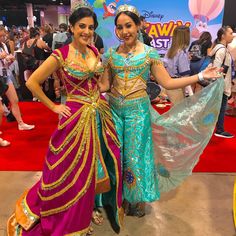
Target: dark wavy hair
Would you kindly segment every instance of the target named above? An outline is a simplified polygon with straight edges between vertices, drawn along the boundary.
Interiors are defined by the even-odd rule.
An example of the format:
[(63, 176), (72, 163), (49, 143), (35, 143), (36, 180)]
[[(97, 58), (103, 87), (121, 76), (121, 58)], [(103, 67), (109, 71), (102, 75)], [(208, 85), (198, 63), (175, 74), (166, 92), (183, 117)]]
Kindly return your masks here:
[(142, 23), (141, 22), (140, 19), (137, 15), (132, 12), (128, 11), (123, 11), (125, 12), (120, 12), (115, 18), (115, 24), (117, 27), (117, 21), (120, 15), (123, 14), (127, 15), (128, 16), (133, 20), (137, 27), (138, 26)]
[(200, 36), (199, 41), (198, 39), (199, 44), (201, 44), (207, 42), (211, 42), (212, 41), (212, 37), (210, 33), (207, 31), (203, 32)]
[(80, 8), (76, 10), (70, 15), (69, 19), (69, 23), (73, 26), (80, 20), (86, 17), (92, 17), (94, 21), (94, 28), (96, 29), (98, 27), (98, 23), (96, 14), (88, 8)]
[(29, 36), (31, 39), (36, 37), (37, 36), (41, 35), (40, 34), (39, 32), (36, 28), (32, 27), (29, 29)]

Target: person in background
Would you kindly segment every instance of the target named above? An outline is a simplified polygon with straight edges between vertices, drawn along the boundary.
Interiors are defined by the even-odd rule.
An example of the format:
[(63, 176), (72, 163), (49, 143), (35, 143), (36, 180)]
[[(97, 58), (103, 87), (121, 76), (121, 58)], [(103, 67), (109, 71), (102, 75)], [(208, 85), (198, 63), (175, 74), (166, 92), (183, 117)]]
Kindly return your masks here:
[[(2, 119), (4, 111), (4, 108), (2, 103), (2, 99), (0, 96), (0, 128), (2, 124)], [(10, 145), (10, 142), (1, 138), (0, 139), (0, 147), (5, 147)], [(2, 131), (0, 131), (0, 135), (2, 135)]]
[(47, 24), (51, 27), (53, 34), (55, 31), (55, 29), (53, 24), (51, 23)]
[(102, 38), (95, 32), (94, 33), (93, 41), (92, 43), (98, 50), (100, 54), (104, 54), (104, 46)]
[[(189, 76), (190, 74), (190, 64), (189, 55), (187, 49), (189, 47), (190, 39), (190, 32), (189, 27), (183, 26), (179, 26), (175, 28), (172, 39), (172, 44), (164, 58), (164, 65), (166, 69), (172, 78), (178, 79), (180, 77), (185, 76)], [(170, 101), (175, 105), (176, 104), (183, 100), (185, 96), (185, 88), (179, 88), (181, 89), (169, 90), (166, 91)], [(186, 86), (189, 90), (189, 95), (193, 94), (191, 87), (192, 86)]]
[(227, 49), (229, 42), (230, 44), (233, 40), (233, 31), (231, 27), (229, 26), (223, 26), (218, 30), (217, 34), (217, 38), (214, 43), (213, 49), (211, 50), (210, 55), (214, 55), (215, 59), (214, 57), (213, 65), (217, 67), (223, 67), (224, 69), (225, 78), (224, 79), (225, 85), (220, 112), (216, 126), (215, 136), (223, 138), (232, 138), (235, 136), (234, 135), (230, 133), (225, 131), (224, 124), (224, 120), (228, 99), (231, 95), (232, 83), (232, 70), (233, 60), (231, 55), (228, 49)]
[(229, 106), (229, 110), (227, 110), (227, 115), (236, 117), (236, 70), (235, 72), (236, 68), (236, 29), (234, 29), (234, 33), (233, 36), (234, 36), (233, 40), (228, 46), (228, 48), (232, 57), (234, 62), (233, 65), (233, 70), (232, 74), (233, 78), (232, 83), (232, 87), (231, 91), (232, 91), (231, 97), (228, 101)]
[(10, 31), (7, 35), (7, 39), (6, 39), (5, 43), (7, 46), (9, 52), (13, 55), (14, 55), (16, 42), (18, 37), (19, 36), (15, 33), (10, 33)]
[(19, 130), (29, 130), (34, 129), (35, 125), (29, 125), (25, 123), (24, 122), (21, 115), (20, 109), (18, 103), (18, 97), (14, 86), (13, 85), (12, 80), (13, 76), (12, 72), (9, 68), (9, 67), (15, 59), (14, 56), (8, 53), (8, 50), (4, 42), (5, 41), (6, 33), (4, 26), (0, 26), (0, 75), (3, 76), (7, 77), (7, 83), (9, 87), (6, 93), (6, 95), (10, 102), (12, 112), (17, 121)]
[(22, 31), (20, 35), (20, 48), (22, 48), (25, 42), (29, 40), (30, 38), (29, 30), (26, 30), (28, 29), (24, 27), (23, 26)]
[(10, 29), (11, 33), (16, 34), (18, 34), (18, 30), (17, 26), (13, 25), (12, 24), (11, 31)]
[(44, 34), (42, 38), (43, 41), (47, 44), (50, 49), (52, 49), (53, 35), (52, 29), (50, 25), (46, 24), (46, 25), (42, 27), (43, 34)]
[[(68, 28), (67, 24), (63, 23), (59, 25), (59, 32), (56, 32), (53, 36), (53, 38), (52, 49), (59, 48), (66, 45), (70, 44), (72, 41), (72, 35), (73, 35), (70, 29), (71, 28)], [(56, 99), (60, 99), (61, 104), (65, 104), (66, 100), (66, 92), (64, 87), (62, 83), (55, 72), (52, 76), (54, 80), (54, 85), (53, 83)]]
[(192, 74), (194, 74), (199, 73), (200, 67), (201, 64), (205, 57), (209, 55), (212, 48), (212, 37), (210, 33), (208, 32), (203, 32), (198, 40), (192, 42), (189, 48), (190, 60), (191, 75)]
[(66, 45), (70, 44), (72, 41), (72, 37), (70, 33), (68, 31), (68, 25), (64, 23), (61, 23), (59, 26), (59, 31), (55, 33), (54, 32), (52, 46), (52, 50), (54, 50)]
[[(11, 55), (16, 56), (15, 51), (18, 50), (19, 45), (20, 47), (19, 38), (19, 33), (14, 32), (10, 33), (10, 31), (7, 35), (7, 37), (5, 43), (7, 47), (8, 51)], [(19, 68), (18, 61), (16, 60), (14, 60), (12, 64), (9, 67), (9, 68), (12, 72), (14, 76), (13, 81), (12, 80), (14, 87), (17, 89), (15, 90), (19, 89), (20, 85), (19, 84)]]
[(140, 23), (141, 21), (140, 30), (141, 34), (143, 43), (149, 46), (151, 46), (152, 37), (151, 37), (147, 34), (145, 30), (147, 29), (146, 24), (146, 20), (144, 16), (140, 16)]
[[(29, 49), (29, 48), (33, 47), (33, 51), (34, 57), (38, 60), (39, 64), (40, 65), (45, 59), (45, 51), (43, 50), (50, 50), (50, 49), (42, 39), (40, 39), (40, 34), (38, 30), (32, 27), (31, 29), (30, 27), (30, 39), (25, 42), (22, 49), (22, 52)], [(25, 80), (26, 82), (33, 72), (33, 70), (25, 70), (24, 73)], [(33, 95), (33, 101), (37, 101), (38, 99)]]
[(49, 50), (45, 50), (44, 55), (45, 55), (45, 59), (47, 59), (50, 55), (52, 51), (53, 35), (52, 29), (50, 25), (48, 24), (44, 25), (46, 26), (41, 27), (42, 37), (42, 39), (46, 44), (49, 48)]
[[(190, 61), (190, 65), (191, 75), (195, 74), (200, 72), (202, 64), (203, 64), (207, 56), (209, 56), (209, 54), (212, 49), (212, 37), (210, 33), (206, 31), (201, 34), (199, 39), (192, 42), (189, 48)], [(202, 86), (207, 86), (203, 83), (196, 83), (195, 85), (191, 85), (195, 93), (196, 92), (202, 89)]]

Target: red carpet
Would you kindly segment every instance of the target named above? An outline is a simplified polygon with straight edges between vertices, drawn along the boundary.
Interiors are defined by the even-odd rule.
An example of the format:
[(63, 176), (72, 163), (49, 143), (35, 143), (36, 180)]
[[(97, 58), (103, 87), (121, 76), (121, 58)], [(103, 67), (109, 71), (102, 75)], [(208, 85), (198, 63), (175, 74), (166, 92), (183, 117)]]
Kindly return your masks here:
[(2, 148), (0, 146), (0, 170), (17, 170), (21, 171), (26, 170), (32, 171), (37, 170), (41, 170), (43, 165), (45, 155), (47, 151), (47, 148), (50, 137), (55, 128), (57, 124), (58, 118), (57, 114), (53, 113), (42, 104), (37, 102), (20, 102), (21, 113), (22, 113), (24, 122), (30, 124), (36, 124), (36, 129), (29, 131), (19, 131), (16, 122), (11, 122), (9, 123), (4, 120), (1, 130), (4, 132), (3, 138), (11, 142), (11, 146)]
[[(36, 126), (35, 130), (29, 131), (18, 131), (16, 122), (9, 123), (4, 120), (3, 125), (1, 130), (4, 132), (3, 138), (7, 139), (12, 143), (10, 147), (0, 148), (0, 170), (11, 171), (37, 171), (42, 169), (45, 155), (47, 151), (48, 141), (58, 122), (58, 116), (46, 108), (40, 103), (24, 102), (20, 104), (21, 111), (25, 122), (29, 124), (35, 124)], [(195, 169), (195, 172), (236, 172), (236, 138), (232, 139), (225, 139), (213, 137), (205, 150), (198, 164)], [(236, 118), (226, 117), (226, 130), (235, 134), (236, 134)], [(167, 109), (158, 109), (161, 114)]]

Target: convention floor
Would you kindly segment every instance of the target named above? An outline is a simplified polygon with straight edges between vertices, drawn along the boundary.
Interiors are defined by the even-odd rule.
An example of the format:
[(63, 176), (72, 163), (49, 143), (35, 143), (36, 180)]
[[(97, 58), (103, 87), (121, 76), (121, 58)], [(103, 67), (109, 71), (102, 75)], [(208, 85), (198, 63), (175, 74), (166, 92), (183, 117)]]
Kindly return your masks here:
[[(147, 215), (139, 219), (131, 217), (125, 217), (125, 223), (124, 228), (119, 235), (122, 236), (236, 236), (232, 216), (232, 206), (233, 186), (236, 173), (218, 174), (196, 173), (190, 177), (177, 189), (168, 193), (162, 195), (161, 200), (148, 205), (147, 210)], [(6, 222), (13, 209), (15, 201), (24, 190), (32, 185), (40, 176), (40, 172), (0, 172), (0, 236), (6, 236)], [(117, 235), (112, 230), (107, 220), (105, 219), (104, 225), (99, 227), (95, 227), (95, 236), (113, 236)]]

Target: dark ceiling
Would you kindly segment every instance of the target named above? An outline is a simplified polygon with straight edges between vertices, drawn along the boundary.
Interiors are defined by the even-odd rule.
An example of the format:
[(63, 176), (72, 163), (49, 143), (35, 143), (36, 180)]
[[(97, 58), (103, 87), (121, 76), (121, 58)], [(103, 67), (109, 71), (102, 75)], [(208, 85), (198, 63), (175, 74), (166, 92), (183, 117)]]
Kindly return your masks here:
[(62, 5), (63, 2), (63, 5), (70, 5), (70, 0), (54, 0), (56, 1), (50, 0), (4, 0), (6, 1), (0, 0), (0, 10), (2, 10), (7, 9), (5, 10), (12, 9), (24, 9), (25, 7), (25, 3), (31, 3), (35, 6), (36, 5)]

